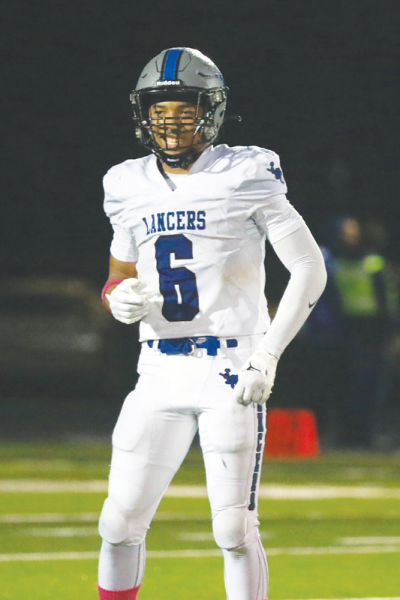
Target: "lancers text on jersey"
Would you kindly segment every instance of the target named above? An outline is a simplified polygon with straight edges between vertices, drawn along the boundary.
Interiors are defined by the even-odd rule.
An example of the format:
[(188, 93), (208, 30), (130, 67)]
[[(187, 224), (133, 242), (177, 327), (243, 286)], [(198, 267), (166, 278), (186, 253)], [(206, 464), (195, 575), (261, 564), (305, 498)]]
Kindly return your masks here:
[(153, 214), (149, 218), (143, 217), (146, 228), (146, 235), (154, 233), (177, 230), (204, 230), (206, 227), (206, 211), (189, 211), (164, 212)]

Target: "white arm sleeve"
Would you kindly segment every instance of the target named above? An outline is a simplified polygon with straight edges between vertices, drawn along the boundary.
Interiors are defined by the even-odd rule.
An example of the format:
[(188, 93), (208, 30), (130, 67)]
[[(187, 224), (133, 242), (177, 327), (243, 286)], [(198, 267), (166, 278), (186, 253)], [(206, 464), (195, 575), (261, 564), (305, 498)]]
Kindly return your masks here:
[(313, 307), (325, 288), (327, 278), (324, 260), (321, 251), (303, 220), (295, 231), (275, 242), (271, 240), (274, 250), (281, 261), (290, 273), (290, 279), (281, 300), (276, 314), (270, 327), (257, 347), (279, 358), (286, 347), (296, 335), (308, 317)]

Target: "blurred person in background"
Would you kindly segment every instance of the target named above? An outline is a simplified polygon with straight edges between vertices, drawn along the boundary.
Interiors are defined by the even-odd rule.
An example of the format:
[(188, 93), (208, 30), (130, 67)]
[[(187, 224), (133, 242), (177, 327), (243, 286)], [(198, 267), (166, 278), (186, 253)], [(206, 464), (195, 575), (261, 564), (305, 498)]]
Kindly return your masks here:
[(315, 405), (317, 414), (331, 442), (347, 447), (360, 448), (378, 447), (382, 442), (382, 408), (387, 398), (390, 385), (392, 361), (391, 345), (393, 325), (396, 321), (397, 295), (390, 269), (384, 256), (386, 241), (386, 231), (380, 223), (371, 220), (362, 230), (359, 220), (350, 216), (342, 216), (331, 219), (324, 228), (322, 238), (324, 242), (322, 248), (328, 272), (328, 283), (325, 291), (303, 331), (302, 341), (318, 362), (325, 363), (325, 368), (315, 368), (313, 373), (319, 373), (313, 385), (309, 385), (310, 403)]

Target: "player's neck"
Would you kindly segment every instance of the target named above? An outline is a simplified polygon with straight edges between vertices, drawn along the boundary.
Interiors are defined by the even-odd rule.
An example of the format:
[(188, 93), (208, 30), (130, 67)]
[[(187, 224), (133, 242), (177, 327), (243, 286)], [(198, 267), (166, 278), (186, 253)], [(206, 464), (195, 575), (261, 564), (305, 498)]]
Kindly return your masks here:
[(164, 171), (164, 172), (173, 174), (182, 175), (188, 175), (193, 165), (198, 159), (200, 155), (204, 152), (204, 150), (210, 146), (210, 144), (204, 144), (206, 145), (199, 147), (201, 148), (201, 152), (191, 164), (184, 168), (182, 167), (177, 168), (173, 167), (171, 167), (164, 162), (162, 162), (162, 167)]
[(188, 174), (191, 168), (193, 163), (186, 168), (174, 168), (169, 166), (163, 162), (162, 165), (164, 172), (174, 174), (181, 175)]

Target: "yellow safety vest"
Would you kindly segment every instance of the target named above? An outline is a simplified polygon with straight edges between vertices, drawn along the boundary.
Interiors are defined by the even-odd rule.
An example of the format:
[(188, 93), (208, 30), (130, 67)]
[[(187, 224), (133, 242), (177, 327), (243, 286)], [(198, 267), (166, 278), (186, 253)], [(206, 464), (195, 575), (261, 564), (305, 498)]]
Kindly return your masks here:
[(345, 314), (352, 316), (373, 316), (378, 314), (379, 307), (376, 297), (372, 275), (384, 269), (385, 265), (385, 259), (379, 255), (372, 254), (358, 260), (350, 259), (337, 259), (336, 264), (335, 281), (341, 296), (343, 310)]

